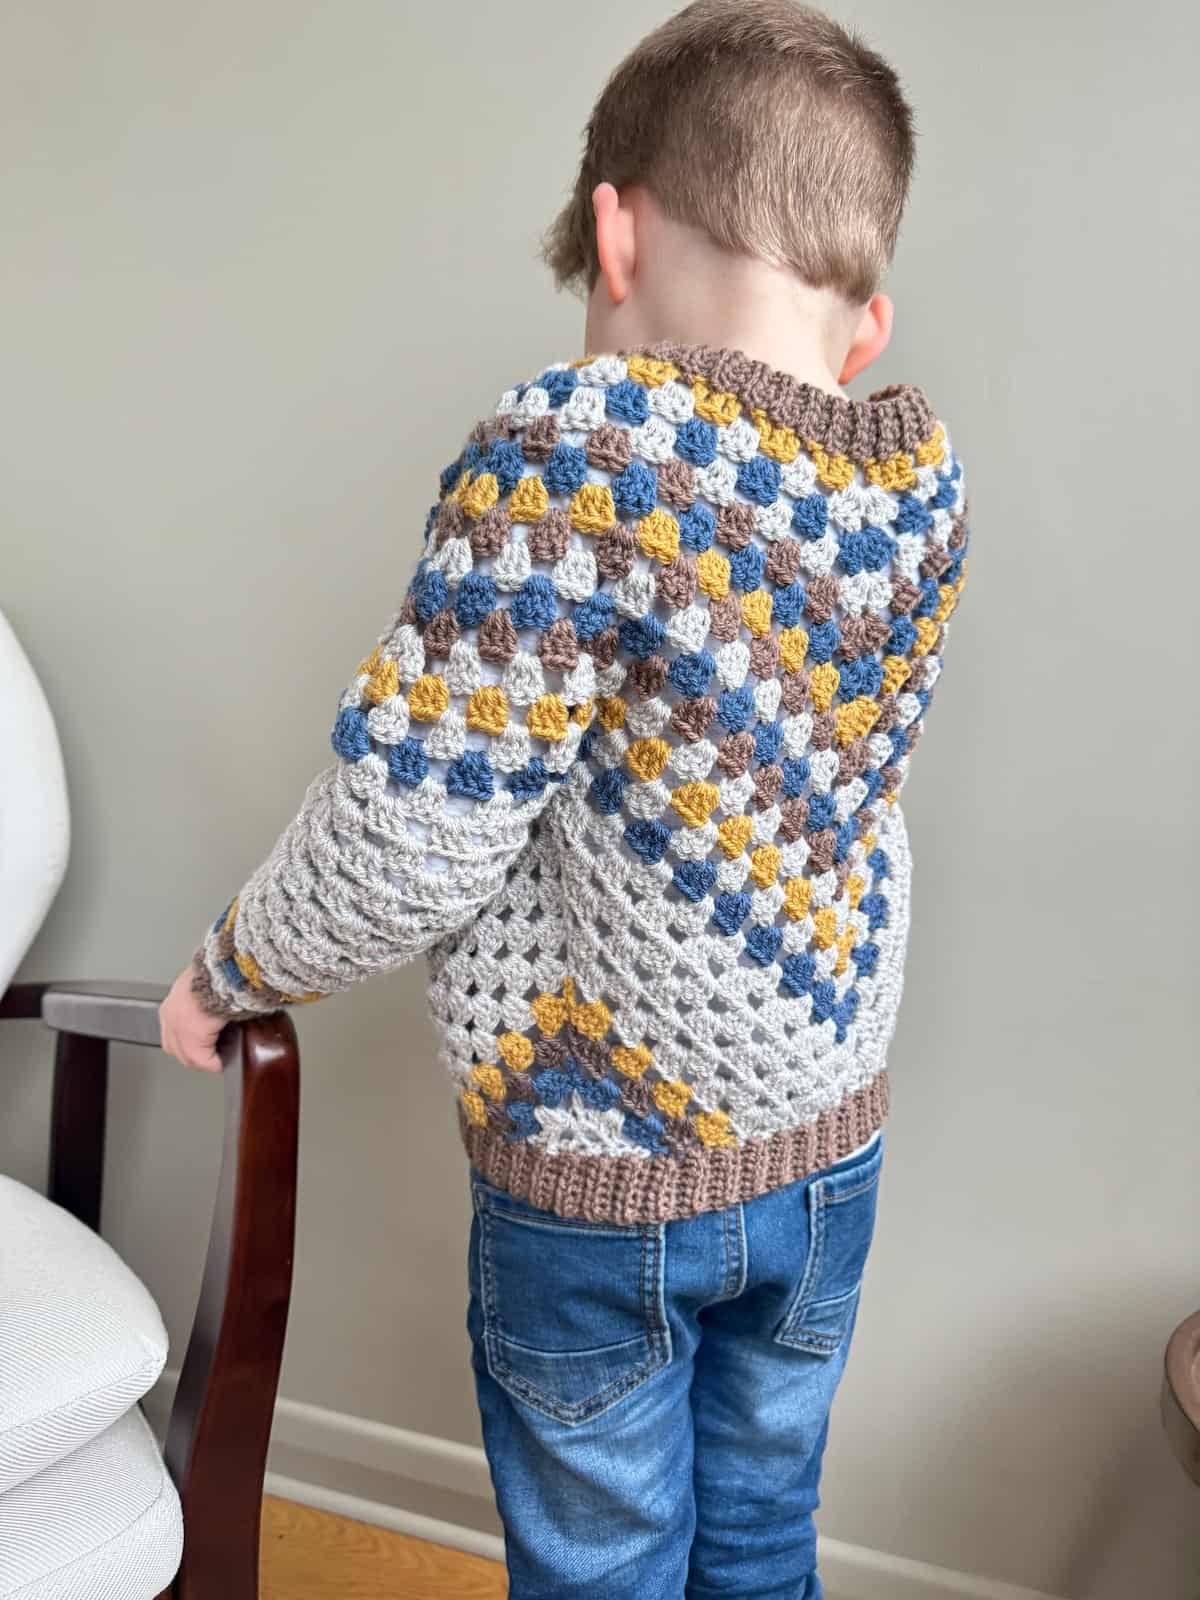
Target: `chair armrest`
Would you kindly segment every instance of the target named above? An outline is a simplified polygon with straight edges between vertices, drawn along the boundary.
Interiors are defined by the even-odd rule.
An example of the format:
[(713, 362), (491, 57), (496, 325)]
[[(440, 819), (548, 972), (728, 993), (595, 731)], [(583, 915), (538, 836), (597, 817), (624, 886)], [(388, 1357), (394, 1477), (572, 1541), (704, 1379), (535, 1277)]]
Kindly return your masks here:
[[(299, 1059), (295, 1030), (287, 1014), (277, 1013), (226, 1026), (218, 1042), (224, 1093), (224, 1142), (201, 1291), (168, 1427), (165, 1457), (182, 1499), (187, 1538), (183, 1565), (173, 1587), (174, 1600), (255, 1600), (262, 1488), (290, 1300), (298, 1159)], [(158, 1046), (158, 1009), (166, 990), (148, 985), (97, 983), (16, 984), (0, 997), (0, 1018), (40, 1018), (57, 1031), (49, 1194), (92, 1227), (99, 1223), (109, 1041)]]
[(158, 1047), (161, 1039), (158, 1011), (168, 992), (162, 986), (137, 983), (101, 982), (72, 982), (47, 984), (42, 998), (41, 1013), (43, 1020), (54, 1030), (111, 1042)]
[(0, 999), (0, 1019), (40, 1018), (57, 1031), (122, 1043), (156, 1046), (160, 1043), (158, 1008), (166, 996), (166, 990), (158, 985), (125, 982), (85, 981), (73, 982), (14, 984)]
[(14, 984), (0, 999), (0, 1018), (40, 1018), (57, 1032), (51, 1124), (48, 1191), (50, 1198), (99, 1232), (107, 1103), (108, 1047), (110, 1042), (155, 1046), (159, 1043), (158, 1009), (167, 992), (160, 986), (111, 982), (64, 982)]

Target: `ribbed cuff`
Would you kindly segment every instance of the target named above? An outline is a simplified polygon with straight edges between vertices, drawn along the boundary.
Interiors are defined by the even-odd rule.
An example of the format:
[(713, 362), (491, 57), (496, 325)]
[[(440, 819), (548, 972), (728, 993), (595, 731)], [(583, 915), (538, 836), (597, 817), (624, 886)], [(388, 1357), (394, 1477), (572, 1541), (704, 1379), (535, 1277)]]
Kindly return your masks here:
[[(211, 927), (195, 956), (192, 988), (206, 1012), (214, 1016), (237, 1018), (264, 1014), (278, 1010), (298, 997), (286, 994), (265, 981), (253, 960), (239, 957), (235, 936), (238, 901), (236, 899), (221, 920)], [(245, 969), (255, 975), (251, 980)]]
[(207, 1014), (229, 1020), (240, 1020), (250, 1016), (261, 1014), (262, 1010), (280, 1009), (278, 1005), (248, 1008), (244, 1006), (238, 1006), (231, 996), (219, 990), (214, 983), (204, 948), (200, 947), (193, 956), (191, 991), (198, 999), (202, 1008)]

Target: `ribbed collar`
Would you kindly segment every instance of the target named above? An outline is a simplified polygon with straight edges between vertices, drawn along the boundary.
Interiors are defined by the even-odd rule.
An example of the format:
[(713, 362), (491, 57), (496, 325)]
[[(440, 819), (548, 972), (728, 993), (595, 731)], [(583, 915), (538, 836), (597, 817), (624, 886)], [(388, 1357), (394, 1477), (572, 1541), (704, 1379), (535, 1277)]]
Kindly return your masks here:
[(733, 394), (751, 410), (762, 409), (774, 424), (790, 428), (803, 440), (858, 463), (871, 459), (884, 459), (899, 451), (911, 451), (932, 436), (937, 418), (922, 392), (912, 385), (891, 386), (870, 395), (866, 400), (850, 400), (829, 394), (740, 351), (662, 342), (625, 354), (642, 354), (672, 363), (689, 382), (700, 378), (716, 390)]

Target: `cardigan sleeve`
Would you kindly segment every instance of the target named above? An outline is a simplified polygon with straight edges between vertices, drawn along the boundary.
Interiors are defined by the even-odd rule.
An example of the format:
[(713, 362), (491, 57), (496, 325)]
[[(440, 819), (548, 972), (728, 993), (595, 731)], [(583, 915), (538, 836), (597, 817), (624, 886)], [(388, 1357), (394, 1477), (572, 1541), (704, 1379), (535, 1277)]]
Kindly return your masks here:
[(426, 524), (425, 547), (400, 609), (342, 695), (332, 736), (336, 761), (313, 781), (297, 814), (260, 867), (213, 923), (195, 957), (193, 987), (210, 1014), (231, 1016), (271, 1010), (289, 1002), (316, 999), (407, 961), (469, 923), (497, 892), (536, 820), (570, 773), (593, 715), (598, 679), (617, 651), (614, 605), (597, 570), (594, 534), (615, 521), (608, 474), (558, 452), (538, 455), (536, 437), (522, 448), (517, 429), (493, 423), (477, 428), (462, 455), (442, 474), (441, 497)]

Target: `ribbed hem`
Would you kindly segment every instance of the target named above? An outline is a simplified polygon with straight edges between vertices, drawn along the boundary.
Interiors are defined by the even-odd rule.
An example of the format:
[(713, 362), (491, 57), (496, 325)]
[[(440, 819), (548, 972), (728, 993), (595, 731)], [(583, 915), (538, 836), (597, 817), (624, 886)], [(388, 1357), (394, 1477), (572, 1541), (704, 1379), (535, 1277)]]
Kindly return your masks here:
[(809, 1124), (726, 1149), (704, 1149), (681, 1158), (590, 1155), (544, 1152), (523, 1141), (469, 1123), (460, 1110), (460, 1126), (469, 1161), (485, 1181), (561, 1217), (628, 1224), (673, 1220), (727, 1207), (803, 1178), (841, 1160), (869, 1140), (885, 1121), (890, 1097), (886, 1069), (870, 1083)]
[(853, 400), (831, 394), (738, 351), (664, 342), (646, 347), (642, 353), (673, 364), (690, 381), (700, 378), (718, 390), (732, 393), (752, 410), (761, 409), (774, 423), (791, 429), (804, 440), (859, 463), (872, 459), (885, 459), (898, 451), (911, 451), (932, 437), (937, 417), (922, 392), (913, 385), (894, 386), (875, 392), (867, 400)]

